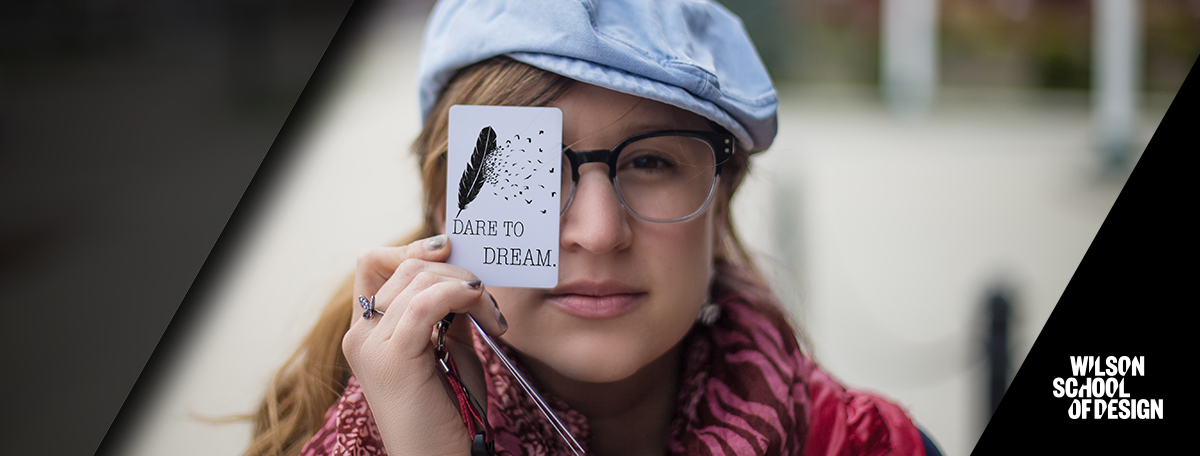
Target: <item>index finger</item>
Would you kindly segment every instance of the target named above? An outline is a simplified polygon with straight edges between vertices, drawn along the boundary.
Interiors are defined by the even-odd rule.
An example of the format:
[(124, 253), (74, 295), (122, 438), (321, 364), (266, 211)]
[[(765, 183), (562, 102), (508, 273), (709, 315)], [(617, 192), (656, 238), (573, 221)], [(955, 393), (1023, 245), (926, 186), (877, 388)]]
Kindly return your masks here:
[(419, 259), (427, 261), (443, 262), (448, 258), (450, 251), (448, 236), (441, 234), (429, 238), (418, 240), (404, 246), (392, 247), (376, 247), (367, 249), (360, 253), (357, 262), (357, 270), (355, 276), (355, 294), (367, 296), (375, 294), (394, 273), (401, 263), (408, 259)]

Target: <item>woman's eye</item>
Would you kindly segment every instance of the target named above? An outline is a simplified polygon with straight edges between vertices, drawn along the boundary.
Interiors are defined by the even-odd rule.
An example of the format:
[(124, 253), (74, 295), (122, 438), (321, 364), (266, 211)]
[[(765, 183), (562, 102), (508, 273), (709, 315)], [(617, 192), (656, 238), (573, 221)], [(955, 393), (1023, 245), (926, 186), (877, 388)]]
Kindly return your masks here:
[(652, 155), (643, 155), (632, 158), (625, 167), (640, 170), (664, 170), (673, 167), (673, 163), (664, 158)]

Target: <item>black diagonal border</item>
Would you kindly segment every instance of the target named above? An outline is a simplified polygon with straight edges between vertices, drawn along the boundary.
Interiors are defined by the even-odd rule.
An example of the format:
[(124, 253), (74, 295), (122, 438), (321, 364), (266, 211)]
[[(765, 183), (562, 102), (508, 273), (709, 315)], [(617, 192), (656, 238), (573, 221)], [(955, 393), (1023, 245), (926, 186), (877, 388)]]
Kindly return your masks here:
[(99, 446), (96, 455), (114, 455), (129, 448), (129, 443), (136, 438), (142, 419), (152, 410), (153, 400), (166, 379), (177, 366), (176, 354), (184, 349), (208, 310), (204, 307), (236, 260), (238, 252), (245, 249), (244, 239), (267, 208), (271, 195), (290, 167), (297, 145), (327, 99), (332, 85), (346, 67), (346, 61), (358, 46), (373, 14), (378, 12), (380, 5), (373, 0), (354, 0), (349, 8), (283, 125), (257, 169), (179, 306), (162, 335)]
[[(1189, 336), (1193, 331), (1189, 316), (1196, 300), (1194, 275), (1198, 229), (1192, 220), (1197, 212), (1195, 156), (1198, 150), (1195, 132), (1200, 118), (1196, 64), (1192, 68), (1125, 185), (973, 451), (974, 455), (1009, 454), (1158, 454), (1190, 448), (1183, 424), (1191, 423), (1192, 393), (1187, 389), (1189, 354), (1196, 345)], [(1054, 398), (1053, 379), (1072, 377), (1069, 356), (1145, 356), (1145, 377), (1123, 377), (1130, 399), (1163, 399), (1163, 420), (1151, 420), (1070, 419), (1068, 412), (1072, 398)]]

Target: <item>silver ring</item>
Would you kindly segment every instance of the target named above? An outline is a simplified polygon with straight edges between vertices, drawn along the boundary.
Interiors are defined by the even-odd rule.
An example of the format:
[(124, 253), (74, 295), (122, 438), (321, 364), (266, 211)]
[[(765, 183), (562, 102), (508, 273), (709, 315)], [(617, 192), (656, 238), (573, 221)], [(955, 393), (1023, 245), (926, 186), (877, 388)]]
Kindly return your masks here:
[(372, 318), (374, 314), (384, 315), (384, 312), (375, 308), (375, 297), (373, 294), (369, 299), (361, 295), (358, 298), (358, 303), (364, 310), (362, 317), (368, 320)]

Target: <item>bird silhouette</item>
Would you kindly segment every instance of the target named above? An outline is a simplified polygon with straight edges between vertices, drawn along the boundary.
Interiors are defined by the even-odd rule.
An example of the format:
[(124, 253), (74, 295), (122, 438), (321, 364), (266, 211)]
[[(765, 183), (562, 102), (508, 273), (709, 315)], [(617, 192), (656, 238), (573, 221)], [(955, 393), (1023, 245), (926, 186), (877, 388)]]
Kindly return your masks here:
[[(520, 198), (530, 205), (535, 202), (536, 198), (523, 198), (524, 191), (529, 189), (533, 184), (525, 185), (518, 182), (529, 180), (542, 169), (532, 166), (535, 160), (539, 166), (546, 164), (546, 161), (530, 155), (533, 151), (532, 147), (527, 149), (513, 143), (525, 138), (528, 144), (532, 144), (532, 134), (524, 138), (519, 134), (514, 134), (502, 144), (487, 160), (495, 172), (489, 173), (485, 182), (493, 187), (493, 196), (502, 196), (507, 201)], [(514, 194), (499, 195), (501, 190), (506, 192), (510, 187), (518, 191)], [(548, 186), (535, 182), (539, 188), (546, 189)], [(541, 147), (536, 149), (539, 154), (544, 153), (545, 149)], [(557, 195), (557, 190), (550, 193), (551, 198)], [(556, 168), (549, 168), (548, 172), (553, 174)], [(539, 130), (538, 134), (543, 135), (546, 130)], [(547, 209), (541, 209), (542, 214), (548, 213)], [(521, 159), (525, 159), (525, 164), (520, 163)]]

